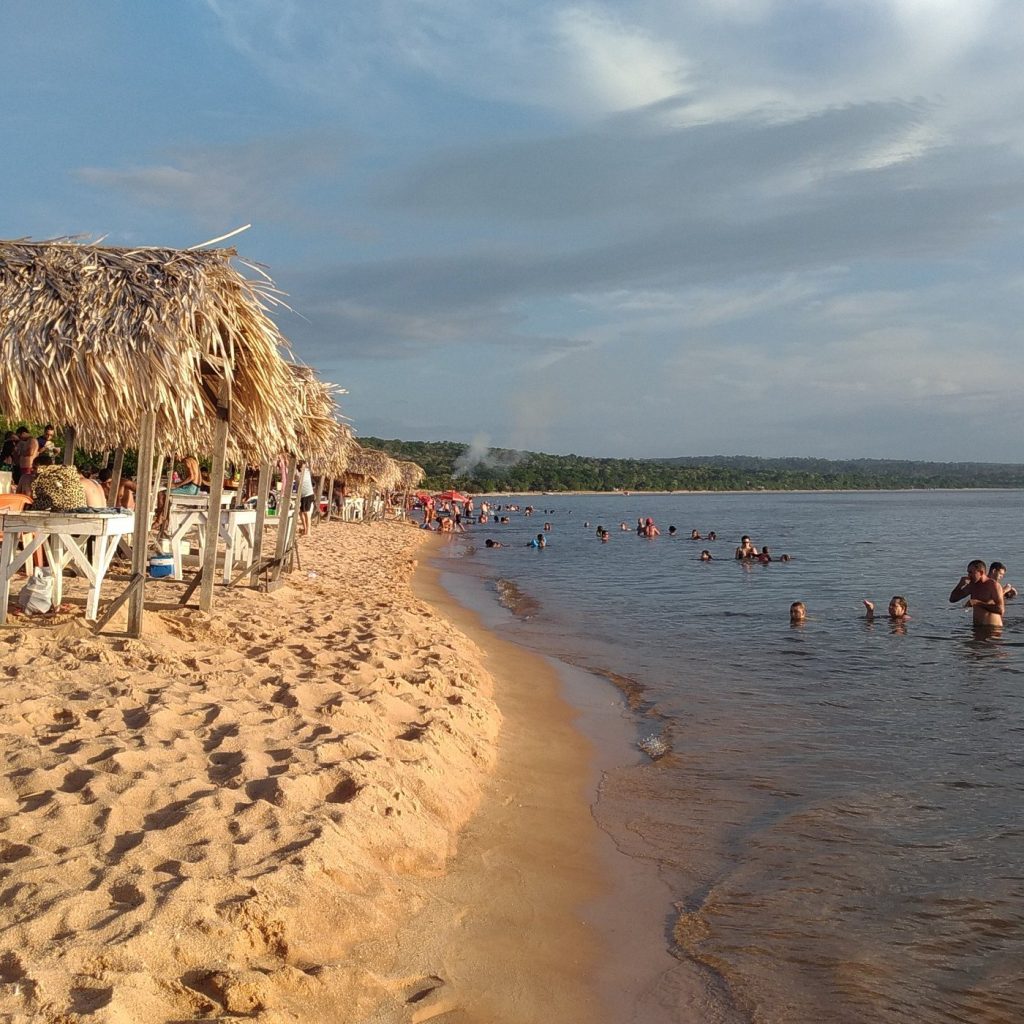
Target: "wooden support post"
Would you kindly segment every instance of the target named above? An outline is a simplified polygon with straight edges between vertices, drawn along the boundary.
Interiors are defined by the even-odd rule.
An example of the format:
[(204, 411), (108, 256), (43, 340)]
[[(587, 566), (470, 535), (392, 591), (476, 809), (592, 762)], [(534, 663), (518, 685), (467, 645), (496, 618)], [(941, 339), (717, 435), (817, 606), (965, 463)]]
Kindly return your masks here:
[(145, 578), (144, 574), (133, 575), (126, 590), (114, 600), (108, 604), (102, 616), (95, 624), (94, 628), (97, 633), (101, 632), (124, 603), (132, 597), (137, 589), (144, 585)]
[(323, 517), (321, 511), (321, 500), (323, 492), (325, 477), (321, 474), (316, 479), (314, 487), (314, 499), (312, 512), (310, 522), (319, 524)]
[(193, 576), (179, 600), (179, 606), (183, 607), (187, 605), (194, 592), (200, 585), (203, 579), (204, 573), (203, 566)]
[(254, 588), (258, 587), (263, 545), (263, 538), (268, 498), (273, 476), (273, 463), (269, 460), (263, 460), (260, 464), (258, 482), (258, 487), (256, 513), (253, 536), (253, 545), (251, 557), (253, 567), (250, 579), (250, 586)]
[(230, 414), (230, 383), (224, 380), (218, 396), (214, 432), (208, 513), (205, 531), (205, 548), (200, 591), (200, 610), (207, 612), (212, 608), (214, 587), (216, 580), (216, 562), (220, 525), (221, 503), (223, 488)]
[(153, 462), (155, 443), (156, 413), (151, 411), (142, 415), (138, 453), (138, 467), (135, 518), (132, 555), (132, 578), (142, 575), (142, 581), (135, 587), (129, 600), (128, 615), (128, 635), (138, 638), (142, 631), (145, 589), (145, 575), (147, 571), (148, 539), (151, 497), (154, 490)]
[(108, 500), (107, 502), (108, 506), (116, 506), (118, 494), (123, 473), (124, 451), (124, 447), (120, 447), (115, 450), (112, 471), (112, 475), (109, 484)]
[(276, 581), (280, 579), (281, 570), (285, 554), (289, 547), (293, 503), (292, 494), (296, 473), (296, 455), (290, 455), (288, 459), (288, 466), (285, 480), (282, 485), (282, 496), (278, 503), (278, 513), (279, 521), (277, 541), (272, 579)]
[(333, 514), (333, 498), (335, 478), (332, 476), (328, 479), (327, 494), (327, 504), (326, 521), (330, 522)]
[(74, 427), (66, 426), (64, 430), (64, 446), (62, 456), (62, 464), (68, 466), (74, 464), (74, 454), (76, 435), (76, 431)]

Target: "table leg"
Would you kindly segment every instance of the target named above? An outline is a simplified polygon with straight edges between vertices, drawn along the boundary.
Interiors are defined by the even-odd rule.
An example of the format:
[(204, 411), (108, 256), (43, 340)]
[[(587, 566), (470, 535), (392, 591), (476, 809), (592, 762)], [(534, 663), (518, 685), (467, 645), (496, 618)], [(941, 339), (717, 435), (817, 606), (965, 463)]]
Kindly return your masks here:
[(242, 557), (239, 559), (247, 564), (253, 562), (254, 548), (254, 524), (247, 524), (239, 528), (239, 533), (242, 544)]
[(225, 548), (223, 580), (225, 584), (230, 583), (232, 570), (234, 564), (235, 544), (237, 531), (229, 526), (222, 534), (225, 540)]
[(13, 556), (18, 536), (13, 530), (8, 530), (3, 537), (2, 545), (0, 545), (0, 624), (5, 623), (7, 618), (7, 609), (10, 591)]
[(170, 537), (170, 541), (173, 570), (173, 578), (180, 581), (183, 577), (181, 542), (181, 535)]
[(101, 535), (93, 537), (93, 550), (90, 564), (93, 572), (93, 579), (90, 583), (87, 599), (85, 616), (87, 620), (95, 620), (98, 616), (98, 607), (100, 596), (100, 589), (106, 565), (109, 564), (108, 551), (112, 543), (116, 543), (116, 538)]
[(53, 575), (53, 591), (52, 602), (55, 609), (62, 603), (63, 591), (63, 579), (64, 559), (63, 546), (58, 534), (50, 534), (43, 544)]

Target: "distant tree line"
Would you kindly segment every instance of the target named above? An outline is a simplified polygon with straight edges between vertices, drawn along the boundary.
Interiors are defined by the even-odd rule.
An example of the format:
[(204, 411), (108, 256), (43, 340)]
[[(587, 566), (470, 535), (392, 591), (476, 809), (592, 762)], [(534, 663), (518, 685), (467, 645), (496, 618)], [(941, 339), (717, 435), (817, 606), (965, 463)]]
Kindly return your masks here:
[(736, 456), (685, 457), (664, 459), (614, 459), (491, 448), (483, 459), (468, 463), (469, 446), (455, 442), (426, 442), (362, 437), (359, 443), (420, 464), (426, 472), (425, 489), (438, 490), (455, 486), (473, 493), (496, 491), (657, 491), (688, 490), (728, 491), (745, 490), (832, 490), (935, 488), (1024, 488), (1024, 465), (989, 463), (945, 463), (872, 459), (838, 460)]

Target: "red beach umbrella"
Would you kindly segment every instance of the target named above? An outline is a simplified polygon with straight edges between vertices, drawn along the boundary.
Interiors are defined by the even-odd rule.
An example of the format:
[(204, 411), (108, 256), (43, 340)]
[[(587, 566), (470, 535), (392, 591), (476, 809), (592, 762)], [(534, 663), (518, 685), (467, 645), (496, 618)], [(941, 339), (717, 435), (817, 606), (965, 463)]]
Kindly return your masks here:
[(448, 490), (436, 495), (435, 498), (440, 500), (464, 503), (470, 500), (470, 498), (454, 490)]

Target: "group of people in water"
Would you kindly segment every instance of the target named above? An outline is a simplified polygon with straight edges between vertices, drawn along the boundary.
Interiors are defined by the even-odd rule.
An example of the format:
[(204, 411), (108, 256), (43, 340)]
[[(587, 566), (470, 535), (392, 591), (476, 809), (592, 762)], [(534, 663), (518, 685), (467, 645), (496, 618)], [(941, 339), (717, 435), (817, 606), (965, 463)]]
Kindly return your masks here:
[[(948, 597), (950, 603), (966, 602), (964, 607), (972, 609), (974, 626), (990, 629), (1002, 627), (1006, 601), (1017, 597), (1017, 588), (1003, 582), (1006, 572), (1006, 566), (997, 560), (988, 565), (983, 560), (972, 560)], [(749, 535), (743, 534), (734, 552), (734, 560), (746, 563), (770, 564), (774, 561), (789, 562), (792, 558), (787, 554), (774, 557), (768, 546), (757, 547)], [(894, 595), (888, 603), (886, 616), (893, 624), (902, 625), (910, 620), (908, 599), (901, 595)], [(661, 536), (661, 531), (652, 517), (641, 517), (636, 520), (635, 532), (638, 537), (653, 538)], [(790, 607), (790, 623), (800, 626), (807, 621), (808, 611), (804, 601), (794, 601)], [(552, 530), (551, 522), (545, 522), (543, 530), (525, 545), (534, 549), (544, 549), (548, 545), (544, 534)], [(717, 542), (717, 532), (711, 531), (704, 535), (694, 528), (688, 537), (692, 541)], [(602, 543), (610, 542), (610, 531), (598, 523), (594, 532)], [(866, 598), (863, 602), (867, 621), (875, 620), (875, 603)], [(481, 508), (480, 523), (490, 521), (492, 509), (485, 506)], [(703, 548), (698, 559), (705, 562), (714, 560), (711, 549)], [(488, 549), (507, 547), (500, 541), (489, 538), (484, 543)], [(619, 523), (619, 532), (633, 532), (635, 528), (625, 521)], [(509, 523), (508, 516), (493, 515), (493, 522)], [(670, 537), (678, 536), (679, 530), (673, 525), (666, 530)], [(506, 506), (507, 511), (519, 511), (518, 507)], [(523, 514), (532, 514), (535, 510), (531, 507)], [(585, 528), (592, 528), (588, 520), (583, 524)], [(498, 505), (493, 511), (502, 510)]]
[[(989, 630), (1002, 628), (1006, 602), (1018, 596), (1018, 590), (1013, 585), (1002, 583), (1007, 571), (1003, 563), (995, 561), (988, 565), (983, 560), (977, 559), (970, 562), (965, 573), (950, 592), (949, 603), (954, 604), (965, 601), (964, 607), (972, 609), (973, 625)], [(910, 620), (908, 600), (903, 595), (894, 595), (889, 602), (886, 616), (895, 625), (901, 625)], [(807, 620), (807, 610), (803, 601), (795, 601), (790, 607), (790, 620), (793, 625), (801, 625)], [(864, 599), (865, 617), (872, 622), (875, 616), (875, 605), (870, 599)]]

